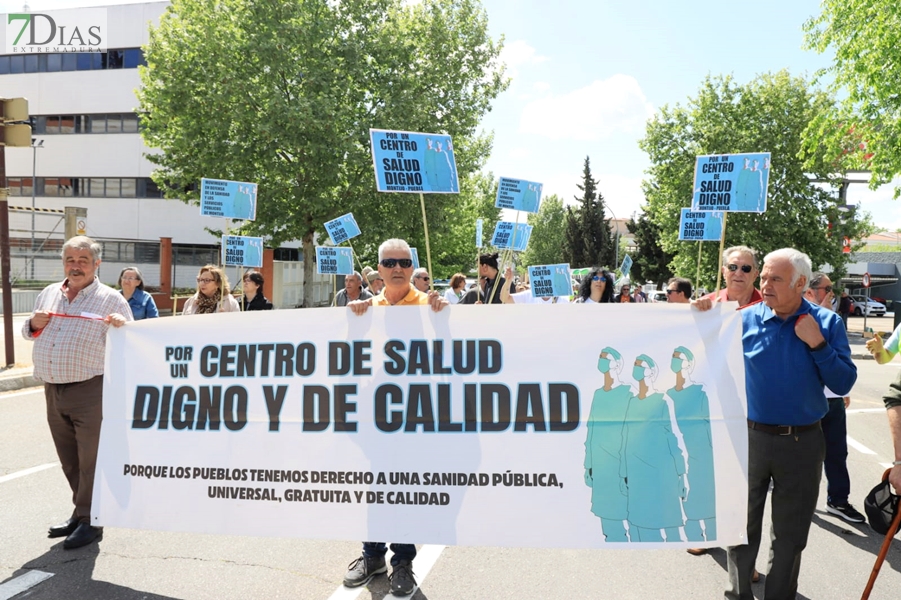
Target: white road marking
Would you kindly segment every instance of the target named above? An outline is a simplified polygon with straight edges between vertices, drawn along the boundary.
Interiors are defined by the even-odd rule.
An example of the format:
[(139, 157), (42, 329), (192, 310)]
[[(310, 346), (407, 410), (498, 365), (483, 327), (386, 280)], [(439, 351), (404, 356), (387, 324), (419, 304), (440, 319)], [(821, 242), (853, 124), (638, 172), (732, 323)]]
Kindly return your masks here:
[(863, 454), (876, 455), (876, 453), (868, 448), (862, 444), (858, 442), (849, 436), (847, 436), (847, 441), (848, 445)]
[(59, 462), (52, 463), (49, 463), (42, 465), (19, 471), (0, 477), (0, 483), (3, 483), (48, 469), (61, 466)]
[(22, 593), (53, 576), (53, 574), (36, 570), (32, 570), (21, 575), (1, 585), (0, 586), (0, 600), (8, 600)]
[(863, 408), (861, 409), (846, 409), (846, 414), (867, 413), (885, 413), (886, 409), (884, 408)]
[[(424, 545), (419, 550), (414, 561), (414, 572), (416, 576), (417, 583), (419, 588), (437, 561), (445, 547), (444, 545)], [(355, 588), (347, 588), (341, 584), (327, 600), (354, 600), (366, 589), (366, 585)], [(385, 598), (396, 598), (390, 592)]]

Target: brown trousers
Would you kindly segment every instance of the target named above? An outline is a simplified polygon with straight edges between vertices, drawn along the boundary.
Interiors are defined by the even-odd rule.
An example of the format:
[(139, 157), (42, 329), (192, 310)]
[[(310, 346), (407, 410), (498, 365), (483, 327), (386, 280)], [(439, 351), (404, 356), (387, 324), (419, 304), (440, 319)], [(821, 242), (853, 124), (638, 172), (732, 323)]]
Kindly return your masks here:
[(81, 382), (58, 384), (45, 383), (45, 393), (48, 423), (63, 471), (73, 492), (74, 516), (82, 522), (90, 523), (92, 495), (102, 416), (103, 375)]

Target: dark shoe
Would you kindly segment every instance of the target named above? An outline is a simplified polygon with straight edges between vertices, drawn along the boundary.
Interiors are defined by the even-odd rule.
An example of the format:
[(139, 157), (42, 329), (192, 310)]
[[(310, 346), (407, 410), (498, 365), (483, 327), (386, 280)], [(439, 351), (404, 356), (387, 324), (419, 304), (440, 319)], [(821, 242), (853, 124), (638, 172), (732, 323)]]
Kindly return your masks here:
[(864, 516), (859, 512), (849, 503), (843, 505), (839, 505), (827, 502), (826, 510), (827, 512), (838, 516), (851, 523), (864, 523), (866, 520)]
[(705, 548), (690, 548), (685, 551), (690, 554), (696, 556), (707, 554), (709, 550)]
[(409, 596), (416, 590), (416, 583), (412, 569), (411, 561), (407, 560), (400, 560), (397, 565), (393, 566), (391, 574), (389, 578), (390, 584), (391, 594), (395, 596)]
[(57, 525), (51, 526), (48, 531), (48, 537), (51, 538), (66, 537), (73, 533), (78, 526), (79, 521), (75, 516), (65, 522)]
[(387, 572), (384, 554), (383, 556), (371, 557), (361, 556), (350, 564), (343, 580), (344, 586), (353, 588), (361, 586), (367, 583), (376, 575)]
[(67, 537), (63, 543), (64, 549), (73, 549), (85, 546), (95, 541), (102, 539), (103, 531), (103, 527), (92, 527), (89, 523), (81, 522), (71, 534)]

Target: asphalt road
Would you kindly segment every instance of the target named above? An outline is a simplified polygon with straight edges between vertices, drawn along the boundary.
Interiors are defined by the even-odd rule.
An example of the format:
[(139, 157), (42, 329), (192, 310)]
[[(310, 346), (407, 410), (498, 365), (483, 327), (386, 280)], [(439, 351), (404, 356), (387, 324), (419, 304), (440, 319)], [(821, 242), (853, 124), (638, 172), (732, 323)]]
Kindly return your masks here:
[[(60, 541), (45, 538), (46, 527), (65, 519), (71, 509), (70, 493), (58, 465), (44, 417), (42, 393), (34, 389), (0, 396), (0, 542), (0, 600), (11, 598), (92, 600), (241, 599), (380, 600), (388, 594), (386, 577), (379, 577), (363, 590), (346, 590), (340, 585), (346, 565), (359, 554), (359, 542), (259, 538), (171, 533), (107, 528), (101, 544), (65, 552)], [(679, 550), (648, 551), (576, 550), (423, 546), (413, 566), (422, 587), (412, 596), (417, 599), (575, 599), (720, 598), (726, 582), (725, 554), (719, 550), (697, 558)], [(799, 599), (859, 599), (882, 540), (865, 526), (850, 525), (818, 509), (801, 570)], [(848, 418), (853, 503), (862, 510), (862, 497), (878, 481), (892, 453), (880, 395), (901, 368), (901, 363), (880, 366), (870, 360), (861, 360)], [(901, 540), (894, 541), (871, 598), (895, 600), (901, 587)], [(768, 548), (766, 538), (756, 565), (765, 574)], [(754, 586), (758, 598), (762, 598), (763, 584)], [(825, 479), (820, 496), (821, 509), (825, 501)]]

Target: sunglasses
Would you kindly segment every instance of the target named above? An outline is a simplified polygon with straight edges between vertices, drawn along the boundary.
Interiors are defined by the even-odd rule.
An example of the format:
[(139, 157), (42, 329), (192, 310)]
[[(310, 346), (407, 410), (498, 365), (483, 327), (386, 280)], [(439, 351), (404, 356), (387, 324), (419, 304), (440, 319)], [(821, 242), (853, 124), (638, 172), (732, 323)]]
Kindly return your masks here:
[(819, 287), (814, 287), (810, 289), (817, 290), (821, 290), (819, 289), (825, 290), (826, 293), (832, 293), (834, 288), (830, 285)]
[(665, 291), (667, 295), (673, 294), (678, 292), (680, 290), (670, 289), (665, 290)]
[(740, 266), (736, 264), (730, 264), (726, 266), (730, 272), (735, 272), (740, 268), (743, 273), (750, 273), (753, 269), (753, 267), (749, 265), (742, 265)]
[(606, 281), (606, 277), (598, 275), (596, 275), (592, 277), (593, 282), (594, 281)]
[(387, 258), (380, 261), (380, 265), (388, 269), (392, 269), (399, 265), (403, 269), (409, 268), (413, 266), (413, 260), (408, 258), (400, 259), (391, 258)]
[(430, 281), (430, 277), (426, 276), (419, 276), (418, 279), (420, 279), (424, 281), (428, 282)]

